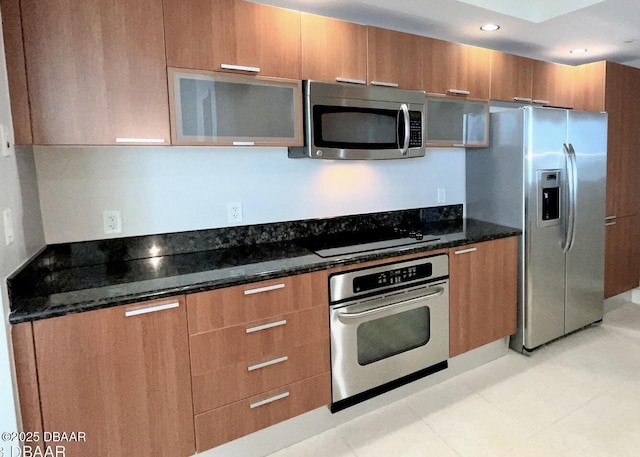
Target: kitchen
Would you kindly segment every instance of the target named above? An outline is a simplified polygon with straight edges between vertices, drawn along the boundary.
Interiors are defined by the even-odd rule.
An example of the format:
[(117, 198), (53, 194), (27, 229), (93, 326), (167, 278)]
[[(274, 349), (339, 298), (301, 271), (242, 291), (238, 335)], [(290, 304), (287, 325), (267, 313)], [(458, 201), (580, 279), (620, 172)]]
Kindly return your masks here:
[[(31, 168), (32, 180), (36, 174), (33, 169), (37, 168), (39, 198), (35, 195), (35, 207), (41, 204), (47, 244), (105, 238), (102, 229), (101, 210), (121, 209), (123, 218), (124, 235), (129, 236), (227, 226), (226, 202), (242, 202), (243, 224), (262, 223), (384, 211), (389, 209), (439, 206), (437, 188), (445, 189), (444, 199), (446, 204), (465, 203), (465, 183), (450, 176), (464, 176), (465, 156), (462, 149), (431, 149), (425, 158), (412, 161), (394, 161), (382, 164), (362, 163), (319, 164), (315, 161), (287, 159), (285, 150), (272, 148), (219, 149), (214, 154), (204, 149), (181, 147), (166, 148), (151, 146), (124, 148), (66, 146), (34, 147), (35, 159), (20, 166)], [(35, 250), (31, 248), (15, 255), (24, 262)], [(28, 242), (33, 246), (43, 245), (36, 232)], [(360, 182), (357, 190), (350, 184), (356, 179)], [(27, 190), (25, 199), (34, 198)], [(274, 206), (274, 201), (287, 203)], [(294, 193), (289, 189), (305, 189)], [(268, 173), (277, 168), (278, 173)], [(210, 212), (201, 208), (213, 208)]]

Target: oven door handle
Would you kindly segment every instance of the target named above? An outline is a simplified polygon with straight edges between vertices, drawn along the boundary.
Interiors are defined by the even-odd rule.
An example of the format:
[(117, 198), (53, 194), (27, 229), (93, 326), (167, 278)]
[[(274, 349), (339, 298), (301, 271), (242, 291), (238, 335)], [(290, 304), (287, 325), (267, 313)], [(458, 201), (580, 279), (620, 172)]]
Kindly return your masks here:
[(384, 306), (371, 308), (364, 311), (350, 313), (342, 311), (338, 312), (338, 317), (345, 319), (356, 319), (381, 313), (411, 305), (418, 301), (431, 299), (444, 295), (445, 289), (441, 287), (436, 287), (433, 292), (413, 298)]

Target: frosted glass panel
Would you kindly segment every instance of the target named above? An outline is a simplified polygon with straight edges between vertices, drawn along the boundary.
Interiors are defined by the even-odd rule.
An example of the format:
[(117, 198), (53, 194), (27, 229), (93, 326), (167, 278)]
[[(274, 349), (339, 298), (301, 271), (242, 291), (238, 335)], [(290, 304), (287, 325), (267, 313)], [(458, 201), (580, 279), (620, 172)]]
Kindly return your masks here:
[(426, 144), (477, 146), (487, 145), (488, 140), (487, 136), (488, 106), (486, 102), (447, 98), (427, 98), (427, 135)]
[(296, 141), (301, 134), (299, 125), (300, 107), (300, 89), (298, 83), (264, 81), (256, 78), (235, 77), (226, 75), (220, 77), (197, 73), (174, 73), (174, 104), (176, 128), (176, 135), (179, 142), (223, 144), (248, 141), (262, 144), (288, 144)]

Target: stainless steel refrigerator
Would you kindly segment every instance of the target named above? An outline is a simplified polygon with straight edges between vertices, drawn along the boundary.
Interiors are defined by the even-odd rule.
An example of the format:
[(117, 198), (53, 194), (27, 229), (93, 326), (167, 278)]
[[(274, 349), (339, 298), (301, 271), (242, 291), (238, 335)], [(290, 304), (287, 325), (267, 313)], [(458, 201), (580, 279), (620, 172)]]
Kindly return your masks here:
[(468, 217), (521, 228), (523, 232), (520, 242), (519, 275), (518, 332), (511, 339), (511, 347), (520, 352), (532, 350), (543, 344), (603, 319), (604, 281), (605, 206), (607, 114), (528, 106), (492, 113), (490, 147), (477, 150), (468, 149), (466, 156), (466, 213)]

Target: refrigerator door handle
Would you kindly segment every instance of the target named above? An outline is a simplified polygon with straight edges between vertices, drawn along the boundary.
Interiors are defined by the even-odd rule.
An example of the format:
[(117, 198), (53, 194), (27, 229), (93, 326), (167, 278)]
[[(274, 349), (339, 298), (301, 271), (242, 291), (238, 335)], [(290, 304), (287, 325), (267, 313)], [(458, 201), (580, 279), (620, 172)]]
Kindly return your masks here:
[(574, 163), (572, 159), (572, 146), (569, 144), (563, 144), (563, 148), (565, 155), (565, 159), (567, 174), (568, 204), (568, 212), (564, 243), (563, 244), (563, 251), (566, 253), (570, 251), (574, 239), (575, 221), (575, 202), (576, 198), (575, 191), (575, 182), (576, 184)]
[(569, 223), (571, 229), (567, 239), (567, 246), (565, 252), (569, 252), (572, 248), (575, 240), (575, 226), (577, 207), (578, 177), (577, 175), (578, 171), (576, 155), (573, 145), (569, 142), (568, 147), (568, 152), (569, 164), (571, 168), (571, 172), (569, 176), (570, 180), (570, 200), (569, 215), (570, 219)]

